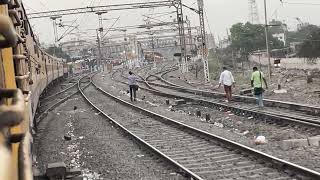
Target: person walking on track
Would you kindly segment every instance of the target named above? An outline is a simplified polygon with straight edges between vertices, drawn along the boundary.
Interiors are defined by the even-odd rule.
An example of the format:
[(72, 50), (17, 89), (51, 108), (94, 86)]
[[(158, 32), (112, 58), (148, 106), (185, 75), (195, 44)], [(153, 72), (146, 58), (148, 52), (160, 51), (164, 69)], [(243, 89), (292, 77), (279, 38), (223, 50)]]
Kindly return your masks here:
[(251, 85), (254, 89), (254, 95), (255, 95), (257, 99), (257, 103), (259, 107), (263, 107), (263, 93), (264, 91), (262, 81), (264, 82), (266, 89), (268, 89), (267, 81), (266, 80), (264, 75), (257, 67), (253, 67), (253, 72), (251, 78)]
[(131, 102), (136, 101), (136, 91), (138, 90), (139, 86), (137, 84), (137, 78), (134, 74), (134, 73), (130, 71), (129, 74), (128, 78), (129, 88)]
[(232, 97), (232, 85), (234, 88), (235, 84), (234, 78), (231, 72), (225, 67), (223, 67), (223, 71), (220, 76), (219, 85), (219, 89), (223, 83), (224, 87), (224, 88), (226, 95), (226, 102), (227, 102), (231, 101)]

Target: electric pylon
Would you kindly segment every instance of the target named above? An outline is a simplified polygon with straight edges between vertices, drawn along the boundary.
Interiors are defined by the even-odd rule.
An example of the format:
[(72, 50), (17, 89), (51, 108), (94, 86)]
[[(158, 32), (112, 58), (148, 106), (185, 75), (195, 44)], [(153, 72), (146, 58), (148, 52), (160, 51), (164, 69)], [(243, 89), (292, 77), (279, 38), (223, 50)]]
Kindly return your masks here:
[(260, 24), (260, 20), (259, 16), (258, 7), (256, 1), (257, 0), (248, 0), (249, 2), (249, 22), (253, 24)]

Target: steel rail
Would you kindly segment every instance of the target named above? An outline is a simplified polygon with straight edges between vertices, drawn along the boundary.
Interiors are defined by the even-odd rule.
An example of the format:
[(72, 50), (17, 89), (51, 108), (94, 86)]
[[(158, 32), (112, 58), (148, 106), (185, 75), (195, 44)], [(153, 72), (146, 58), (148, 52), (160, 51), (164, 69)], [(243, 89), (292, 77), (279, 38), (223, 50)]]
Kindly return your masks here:
[[(56, 102), (50, 106), (35, 119), (34, 122), (35, 122), (34, 125), (35, 130), (37, 130), (38, 125), (39, 125), (47, 114), (54, 109), (60, 105), (65, 102), (69, 99), (75, 95), (79, 93), (78, 89), (77, 91), (76, 91), (60, 100)], [(75, 87), (78, 83), (75, 83), (75, 84), (68, 88), (61, 91), (61, 92), (55, 94), (60, 94), (69, 90)], [(87, 76), (89, 75), (84, 75), (86, 76), (80, 77), (78, 81), (81, 79), (82, 79)]]
[[(193, 92), (189, 92), (185, 89), (182, 89), (178, 87), (170, 86), (165, 85), (152, 82), (145, 82), (149, 88), (159, 91), (165, 95), (175, 96), (177, 98), (183, 99), (194, 102), (197, 102), (204, 105), (209, 106), (221, 107), (232, 111), (232, 112), (240, 114), (244, 112), (248, 114), (250, 114), (259, 117), (263, 116), (271, 118), (274, 120), (278, 120), (296, 123), (314, 128), (320, 128), (320, 121), (314, 120), (312, 119), (302, 118), (295, 116), (278, 113), (265, 111), (261, 110), (257, 110), (250, 108), (231, 106), (233, 105), (221, 103), (216, 101), (212, 101), (200, 98), (203, 97), (203, 96)], [(161, 91), (153, 87), (152, 86), (152, 85), (169, 89), (173, 89), (177, 91), (179, 92), (177, 93), (182, 93), (181, 91), (185, 91), (183, 93), (185, 93), (190, 94), (188, 95), (182, 96), (184, 95), (175, 95)], [(198, 97), (190, 97), (190, 95), (191, 94), (195, 96), (200, 96)]]
[[(169, 85), (169, 86), (157, 83), (152, 82), (148, 82), (150, 86), (151, 85), (169, 89), (175, 90), (179, 92), (188, 93), (188, 94), (197, 95), (201, 97), (210, 97), (211, 94), (211, 98), (215, 96), (213, 95), (217, 95), (206, 91), (200, 91), (192, 89), (186, 88), (181, 88), (181, 86), (177, 85)], [(271, 116), (278, 117), (289, 118), (287, 119), (297, 120), (301, 122), (306, 122), (311, 123), (308, 125), (317, 124), (319, 128), (320, 126), (320, 118), (319, 120), (315, 120), (314, 121), (315, 117), (311, 118), (307, 119), (309, 118), (304, 117), (305, 115), (300, 115), (300, 117), (287, 113), (283, 114), (285, 113), (274, 112), (266, 110), (267, 111), (263, 111), (263, 113)], [(206, 102), (210, 102), (216, 105), (222, 106), (225, 108), (236, 108), (231, 105), (229, 105), (217, 102), (208, 101)], [(259, 109), (259, 112), (262, 112), (262, 110), (260, 111)], [(204, 100), (202, 99), (202, 101), (206, 101)]]
[(46, 97), (40, 100), (42, 100), (42, 101), (50, 99), (57, 96), (58, 95), (59, 95), (73, 88), (78, 84), (76, 83), (75, 83), (70, 86), (64, 89), (63, 90), (56, 93), (50, 96)]
[[(133, 137), (135, 139), (142, 144), (147, 147), (155, 153), (159, 155), (171, 163), (176, 167), (179, 169), (183, 170), (190, 178), (197, 180), (203, 180), (201, 177), (195, 174), (191, 171), (163, 153), (159, 150), (136, 135), (126, 128), (103, 111), (97, 106), (84, 94), (83, 89), (81, 89), (81, 78), (78, 82), (78, 89), (81, 94), (86, 101), (93, 107), (98, 111), (107, 119), (111, 122), (118, 126), (121, 130)], [(91, 79), (91, 83), (85, 86), (85, 88), (92, 84), (98, 89), (92, 81)]]
[[(311, 114), (320, 115), (320, 106), (313, 105), (309, 105), (292, 102), (281, 101), (269, 99), (263, 99), (264, 103), (266, 106), (273, 107), (285, 108), (290, 109), (288, 108), (293, 108), (299, 111), (306, 112)], [(185, 89), (193, 93), (202, 93), (203, 96), (212, 97), (212, 96), (219, 97), (223, 97), (223, 93), (207, 91), (196, 89), (192, 89), (182, 86), (173, 83), (165, 79), (164, 80), (164, 75), (165, 75), (170, 72), (166, 72), (159, 77), (158, 78), (163, 82), (169, 85), (181, 88), (181, 89)], [(248, 102), (253, 103), (257, 100), (253, 97), (244, 96), (240, 95), (233, 95), (234, 99), (238, 101), (244, 101)]]
[(233, 141), (227, 139), (207, 132), (193, 127), (185, 124), (164, 116), (138, 106), (130, 103), (119, 98), (111, 94), (99, 87), (92, 81), (92, 85), (97, 89), (107, 96), (124, 105), (130, 107), (151, 117), (162, 122), (173, 124), (173, 125), (182, 129), (190, 131), (199, 135), (224, 144), (234, 148), (242, 150), (243, 152), (247, 152), (249, 155), (253, 155), (260, 158), (268, 161), (277, 166), (281, 167), (283, 171), (288, 170), (292, 170), (293, 172), (297, 172), (302, 175), (306, 176), (313, 179), (320, 179), (320, 173), (315, 171), (284, 160), (278, 158), (254, 149)]
[[(161, 84), (150, 82), (147, 81), (144, 77), (140, 76), (139, 77), (143, 80), (138, 80), (138, 82), (140, 82), (145, 83), (148, 88), (139, 87), (142, 89), (161, 96), (166, 97), (181, 99), (184, 99), (188, 101), (198, 103), (208, 107), (222, 108), (227, 109), (235, 113), (236, 114), (242, 115), (244, 114), (259, 118), (270, 118), (273, 122), (280, 123), (294, 123), (294, 124), (306, 126), (312, 128), (320, 129), (320, 121), (310, 120), (291, 116), (287, 115), (283, 115), (278, 113), (272, 113), (259, 110), (251, 109), (253, 108), (238, 107), (227, 104), (222, 103), (215, 101), (211, 101), (204, 99), (201, 98), (202, 96), (196, 93), (192, 92), (186, 91), (186, 89), (182, 89), (184, 92), (189, 94), (184, 96), (182, 95), (173, 94), (166, 92), (162, 91), (155, 88), (151, 85), (162, 87), (169, 89), (181, 90), (180, 86), (176, 85), (177, 86), (168, 86)], [(194, 95), (198, 95), (200, 97), (190, 97), (189, 93), (190, 94)], [(121, 75), (124, 79), (126, 77), (121, 74)], [(154, 75), (150, 75), (146, 78), (149, 78), (149, 76), (156, 76)], [(122, 82), (123, 84), (127, 84), (128, 83)], [(166, 70), (165, 70), (161, 72), (166, 72)], [(117, 81), (120, 82), (120, 80)]]

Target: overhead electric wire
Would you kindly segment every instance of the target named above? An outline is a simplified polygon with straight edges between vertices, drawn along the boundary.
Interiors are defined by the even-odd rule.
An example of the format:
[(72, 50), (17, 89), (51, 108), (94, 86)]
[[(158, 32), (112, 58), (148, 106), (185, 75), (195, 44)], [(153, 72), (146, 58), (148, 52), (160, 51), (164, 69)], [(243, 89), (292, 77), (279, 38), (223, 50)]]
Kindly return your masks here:
[(283, 1), (281, 2), (285, 4), (300, 5), (307, 5), (316, 6), (320, 6), (320, 3), (313, 3), (299, 2), (293, 2)]

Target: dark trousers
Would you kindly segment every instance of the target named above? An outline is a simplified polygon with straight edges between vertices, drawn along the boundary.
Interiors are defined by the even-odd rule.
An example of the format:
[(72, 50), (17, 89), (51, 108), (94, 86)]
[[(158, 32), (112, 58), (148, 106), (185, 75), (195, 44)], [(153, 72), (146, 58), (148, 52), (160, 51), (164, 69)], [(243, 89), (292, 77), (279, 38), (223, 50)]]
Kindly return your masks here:
[(226, 94), (226, 97), (228, 101), (231, 101), (232, 97), (232, 86), (230, 86), (224, 85), (224, 89)]
[(130, 97), (131, 101), (136, 101), (136, 89), (135, 85), (131, 85), (129, 86), (130, 92)]

